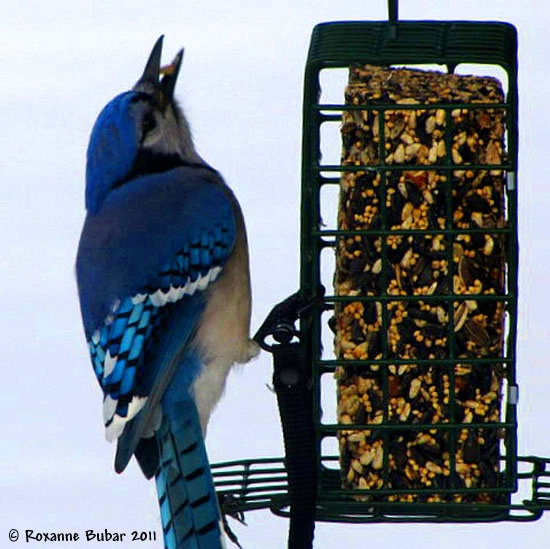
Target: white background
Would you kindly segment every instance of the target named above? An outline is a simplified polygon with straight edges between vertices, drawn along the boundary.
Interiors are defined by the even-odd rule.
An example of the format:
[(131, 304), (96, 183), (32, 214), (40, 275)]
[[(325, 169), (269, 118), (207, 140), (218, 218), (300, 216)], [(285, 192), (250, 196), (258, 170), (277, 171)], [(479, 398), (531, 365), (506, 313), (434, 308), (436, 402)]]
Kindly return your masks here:
[[(164, 32), (166, 63), (182, 45), (186, 51), (177, 91), (190, 120), (200, 153), (224, 175), (241, 200), (249, 229), (254, 297), (253, 331), (258, 327), (274, 304), (298, 288), (301, 112), (303, 72), (311, 30), (316, 23), (334, 20), (383, 20), (388, 17), (384, 0), (306, 2), (297, 0), (272, 1), (130, 1), (2, 0), (0, 7), (0, 127), (1, 351), (0, 547), (10, 547), (8, 529), (61, 532), (153, 530), (161, 534), (154, 488), (132, 463), (121, 477), (112, 468), (114, 447), (105, 442), (101, 419), (101, 394), (91, 369), (80, 322), (72, 265), (84, 214), (83, 202), (85, 153), (89, 132), (99, 111), (114, 95), (130, 87), (140, 75), (155, 39)], [(520, 100), (520, 144), (519, 199), (521, 259), (518, 364), (520, 403), (519, 454), (550, 456), (550, 428), (547, 418), (550, 391), (549, 336), (550, 194), (548, 190), (548, 64), (550, 15), (545, 1), (401, 0), (400, 19), (502, 20), (515, 24), (519, 32)], [(535, 523), (479, 525), (317, 525), (316, 548), (392, 547), (401, 542), (410, 548), (550, 548), (550, 515)], [(265, 387), (271, 380), (271, 358), (267, 354), (231, 375), (226, 396), (212, 417), (207, 444), (212, 462), (249, 457), (281, 455), (282, 444), (274, 395)], [(278, 549), (286, 546), (287, 522), (264, 511), (247, 514), (248, 527), (234, 527), (245, 549)], [(152, 544), (104, 544), (100, 547), (148, 547)], [(52, 543), (47, 546), (89, 547), (90, 543)]]

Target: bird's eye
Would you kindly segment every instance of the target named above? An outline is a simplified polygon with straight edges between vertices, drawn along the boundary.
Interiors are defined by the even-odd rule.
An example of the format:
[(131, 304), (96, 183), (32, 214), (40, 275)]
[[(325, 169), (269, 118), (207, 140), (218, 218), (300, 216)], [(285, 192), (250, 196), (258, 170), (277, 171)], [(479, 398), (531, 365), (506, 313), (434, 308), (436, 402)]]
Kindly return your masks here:
[(155, 128), (157, 123), (154, 114), (150, 111), (144, 115), (142, 122), (142, 136), (145, 136)]

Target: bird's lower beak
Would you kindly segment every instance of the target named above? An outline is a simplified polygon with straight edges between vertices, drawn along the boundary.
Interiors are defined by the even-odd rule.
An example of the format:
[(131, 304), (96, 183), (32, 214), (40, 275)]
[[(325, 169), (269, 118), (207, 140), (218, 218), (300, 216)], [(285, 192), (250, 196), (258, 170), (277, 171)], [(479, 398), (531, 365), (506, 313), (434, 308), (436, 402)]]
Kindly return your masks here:
[(163, 76), (159, 84), (166, 101), (171, 101), (173, 98), (174, 91), (181, 65), (183, 56), (183, 48), (177, 54), (171, 64), (165, 66), (160, 68), (159, 73)]

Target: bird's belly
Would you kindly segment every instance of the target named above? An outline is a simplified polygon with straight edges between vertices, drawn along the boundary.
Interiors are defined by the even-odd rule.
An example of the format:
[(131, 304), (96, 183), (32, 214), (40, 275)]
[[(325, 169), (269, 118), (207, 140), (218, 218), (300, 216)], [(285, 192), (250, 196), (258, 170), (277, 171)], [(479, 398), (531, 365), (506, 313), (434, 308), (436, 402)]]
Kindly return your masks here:
[(227, 377), (232, 364), (246, 362), (258, 354), (259, 348), (249, 337), (251, 304), (248, 269), (238, 269), (239, 262), (230, 260), (223, 274), (209, 290), (206, 308), (202, 316), (194, 341), (200, 353), (204, 358), (202, 370), (192, 386), (204, 433), (211, 412), (223, 394)]

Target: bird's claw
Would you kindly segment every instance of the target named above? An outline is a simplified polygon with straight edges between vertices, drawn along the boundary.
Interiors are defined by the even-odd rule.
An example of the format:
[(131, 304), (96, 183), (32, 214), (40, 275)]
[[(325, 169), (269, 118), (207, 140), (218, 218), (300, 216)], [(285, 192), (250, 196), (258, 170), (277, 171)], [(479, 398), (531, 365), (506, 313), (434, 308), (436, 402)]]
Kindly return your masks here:
[(240, 508), (239, 501), (230, 494), (218, 494), (218, 500), (221, 512), (223, 528), (227, 536), (239, 549), (243, 549), (239, 542), (237, 537), (230, 527), (227, 518), (229, 516), (233, 519), (246, 526), (243, 512)]

